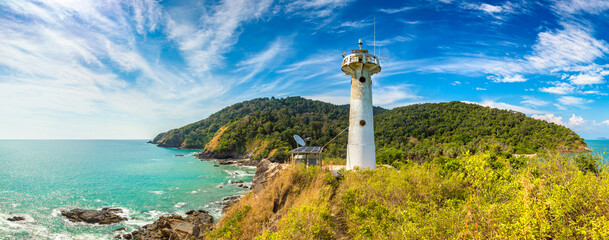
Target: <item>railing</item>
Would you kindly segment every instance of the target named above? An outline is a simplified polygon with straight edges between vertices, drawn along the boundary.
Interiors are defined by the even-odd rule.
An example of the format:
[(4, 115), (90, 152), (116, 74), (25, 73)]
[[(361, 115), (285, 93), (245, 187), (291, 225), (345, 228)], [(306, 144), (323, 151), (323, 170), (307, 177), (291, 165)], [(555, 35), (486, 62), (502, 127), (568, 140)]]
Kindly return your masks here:
[(354, 53), (356, 54), (352, 54), (345, 56), (342, 62), (342, 65), (347, 65), (351, 63), (357, 62), (362, 63), (373, 63), (380, 66), (379, 60), (373, 55), (362, 53)]

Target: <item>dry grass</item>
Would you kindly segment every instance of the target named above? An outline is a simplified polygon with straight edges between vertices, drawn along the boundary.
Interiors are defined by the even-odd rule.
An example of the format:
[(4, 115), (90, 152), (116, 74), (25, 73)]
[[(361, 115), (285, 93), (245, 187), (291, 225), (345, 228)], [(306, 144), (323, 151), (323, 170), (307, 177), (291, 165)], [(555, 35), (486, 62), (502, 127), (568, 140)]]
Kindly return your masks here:
[[(247, 223), (240, 226), (239, 230), (240, 234), (235, 239), (253, 239), (266, 231), (270, 231), (274, 232), (280, 225), (280, 219), (288, 215), (291, 209), (297, 209), (315, 202), (324, 202), (328, 203), (333, 190), (327, 183), (327, 177), (329, 173), (317, 167), (306, 168), (293, 165), (284, 170), (267, 185), (264, 191), (260, 191), (258, 196), (251, 192), (230, 209), (227, 212), (218, 224), (218, 226), (226, 225), (231, 219), (234, 216), (247, 206), (251, 206), (251, 210), (248, 211), (246, 215), (241, 218), (241, 222)], [(210, 238), (219, 238), (223, 239), (225, 237), (216, 235), (212, 231)]]
[(224, 125), (226, 126), (223, 126), (215, 133), (213, 138), (211, 139), (205, 147), (206, 150), (211, 150), (215, 149), (219, 146), (220, 142), (220, 138), (225, 131), (227, 130), (228, 126), (229, 125)]

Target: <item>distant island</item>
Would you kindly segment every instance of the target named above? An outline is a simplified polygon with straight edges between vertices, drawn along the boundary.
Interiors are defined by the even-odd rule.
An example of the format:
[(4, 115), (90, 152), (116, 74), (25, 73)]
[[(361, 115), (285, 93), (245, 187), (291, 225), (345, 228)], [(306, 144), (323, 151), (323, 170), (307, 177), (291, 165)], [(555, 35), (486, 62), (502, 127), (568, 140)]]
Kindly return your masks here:
[(600, 137), (596, 140), (609, 140), (609, 138), (604, 137)]

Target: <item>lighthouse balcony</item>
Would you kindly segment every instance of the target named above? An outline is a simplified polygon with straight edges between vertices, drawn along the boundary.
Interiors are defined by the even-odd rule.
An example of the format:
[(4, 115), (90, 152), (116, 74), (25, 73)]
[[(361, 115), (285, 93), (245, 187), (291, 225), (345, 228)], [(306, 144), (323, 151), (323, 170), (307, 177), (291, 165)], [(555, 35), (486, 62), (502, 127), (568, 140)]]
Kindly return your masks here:
[(348, 65), (352, 63), (372, 63), (380, 66), (379, 60), (378, 60), (376, 56), (370, 54), (362, 53), (356, 53), (345, 56), (342, 62), (342, 65)]
[(381, 70), (379, 59), (375, 56), (371, 54), (368, 54), (366, 50), (354, 50), (354, 53), (348, 55), (344, 57), (342, 63), (341, 68), (346, 74), (351, 75), (355, 72), (362, 68), (372, 74), (380, 72), (380, 68)]

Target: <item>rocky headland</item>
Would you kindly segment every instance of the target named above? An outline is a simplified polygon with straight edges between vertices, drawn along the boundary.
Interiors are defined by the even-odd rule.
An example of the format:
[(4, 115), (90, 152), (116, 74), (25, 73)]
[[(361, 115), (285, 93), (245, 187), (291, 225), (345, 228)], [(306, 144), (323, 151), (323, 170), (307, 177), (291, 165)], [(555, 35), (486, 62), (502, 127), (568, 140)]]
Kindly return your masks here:
[(244, 156), (235, 154), (217, 153), (212, 151), (204, 150), (199, 153), (195, 154), (194, 157), (202, 161), (216, 161), (220, 165), (230, 165), (232, 164), (242, 166), (256, 166), (258, 162), (254, 160), (252, 156)]

